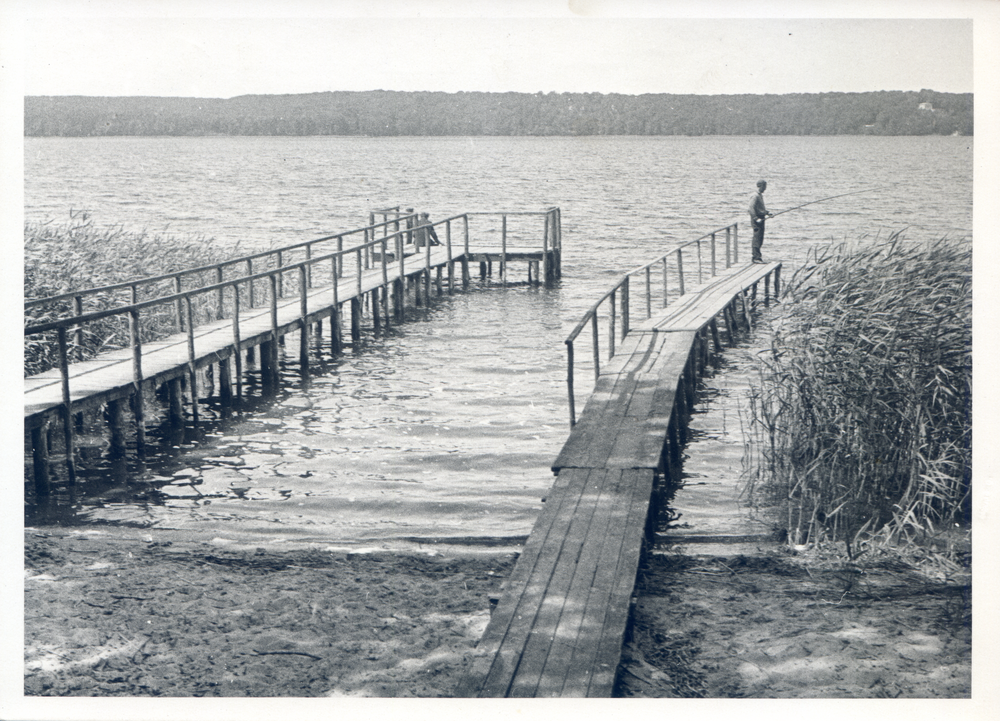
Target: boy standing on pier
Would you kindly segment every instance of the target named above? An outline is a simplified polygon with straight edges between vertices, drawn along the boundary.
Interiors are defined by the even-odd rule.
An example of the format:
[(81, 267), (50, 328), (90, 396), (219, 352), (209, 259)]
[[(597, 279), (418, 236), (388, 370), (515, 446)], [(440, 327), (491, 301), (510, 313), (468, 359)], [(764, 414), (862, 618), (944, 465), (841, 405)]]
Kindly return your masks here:
[(752, 263), (764, 263), (761, 253), (765, 227), (765, 219), (773, 215), (766, 210), (763, 195), (768, 183), (762, 179), (757, 182), (757, 192), (750, 198), (749, 211), (753, 231), (752, 248)]

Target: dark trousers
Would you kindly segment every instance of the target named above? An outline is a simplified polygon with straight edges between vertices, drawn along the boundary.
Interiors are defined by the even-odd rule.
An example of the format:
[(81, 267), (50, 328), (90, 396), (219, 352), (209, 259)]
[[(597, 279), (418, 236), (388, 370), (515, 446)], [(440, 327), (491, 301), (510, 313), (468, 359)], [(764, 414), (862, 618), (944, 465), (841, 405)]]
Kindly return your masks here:
[(753, 230), (752, 247), (752, 260), (762, 260), (761, 250), (763, 243), (765, 227), (765, 220), (751, 220)]

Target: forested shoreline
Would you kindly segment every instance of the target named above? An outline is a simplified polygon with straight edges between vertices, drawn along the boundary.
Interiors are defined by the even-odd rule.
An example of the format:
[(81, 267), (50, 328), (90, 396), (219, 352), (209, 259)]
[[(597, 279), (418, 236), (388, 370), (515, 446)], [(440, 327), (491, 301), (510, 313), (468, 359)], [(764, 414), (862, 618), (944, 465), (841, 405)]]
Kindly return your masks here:
[(938, 93), (932, 90), (770, 95), (707, 95), (566, 93), (402, 92), (376, 90), (360, 92), (330, 92), (290, 95), (248, 95), (228, 99), (154, 97), (26, 96), (24, 112), (25, 136), (260, 135), (455, 136), (662, 135), (973, 135), (973, 94)]

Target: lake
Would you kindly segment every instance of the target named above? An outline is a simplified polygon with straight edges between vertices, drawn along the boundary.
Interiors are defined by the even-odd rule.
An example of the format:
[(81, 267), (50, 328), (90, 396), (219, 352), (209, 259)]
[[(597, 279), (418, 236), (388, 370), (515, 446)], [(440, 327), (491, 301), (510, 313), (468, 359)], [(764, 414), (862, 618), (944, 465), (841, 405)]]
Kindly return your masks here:
[(820, 198), (870, 188), (869, 192), (808, 206), (769, 222), (763, 256), (786, 261), (786, 276), (815, 246), (846, 239), (879, 237), (904, 228), (910, 240), (972, 234), (972, 138), (965, 137), (668, 137), (474, 138), (209, 137), (205, 138), (25, 138), (25, 220), (67, 222), (71, 211), (86, 210), (97, 224), (199, 237), (248, 252), (363, 226), (373, 208), (399, 205), (429, 212), (433, 220), (466, 211), (563, 209), (563, 279), (552, 289), (476, 282), (467, 292), (441, 298), (386, 334), (367, 334), (359, 351), (331, 361), (304, 384), (293, 371), (277, 401), (223, 422), (207, 412), (208, 420), (159, 452), (143, 467), (115, 467), (104, 458), (99, 438), (80, 449), (88, 461), (75, 492), (61, 491), (47, 508), (26, 505), (27, 522), (119, 523), (182, 529), (220, 540), (385, 547), (443, 538), (501, 539), (527, 535), (553, 478), (548, 468), (568, 434), (564, 338), (591, 304), (623, 271), (716, 227), (741, 220), (741, 260), (749, 258), (746, 206), (758, 178), (768, 179), (767, 205), (774, 212)]

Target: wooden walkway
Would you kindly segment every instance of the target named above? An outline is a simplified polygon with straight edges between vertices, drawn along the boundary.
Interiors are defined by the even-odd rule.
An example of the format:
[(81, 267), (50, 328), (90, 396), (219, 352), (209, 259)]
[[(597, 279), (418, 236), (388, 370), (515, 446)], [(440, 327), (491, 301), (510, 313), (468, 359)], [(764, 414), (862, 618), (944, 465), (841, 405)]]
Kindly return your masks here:
[[(244, 351), (270, 341), (275, 329), (279, 337), (333, 316), (335, 306), (332, 285), (308, 289), (304, 305), (300, 296), (282, 299), (275, 304), (276, 315), (272, 323), (272, 310), (268, 306), (241, 310), (237, 323), (240, 331), (239, 350)], [(69, 364), (70, 399), (75, 413), (132, 394), (134, 353), (130, 347), (100, 354), (96, 358)], [(157, 385), (188, 374), (192, 356), (188, 333), (178, 333), (155, 342), (142, 344), (141, 364), (144, 381)], [(24, 379), (24, 416), (27, 429), (37, 425), (47, 415), (59, 410), (63, 404), (62, 376), (59, 367)], [(233, 334), (233, 318), (199, 325), (193, 329), (193, 362), (196, 369), (225, 361), (238, 349)], [(349, 303), (388, 286), (380, 266), (363, 272), (360, 280), (355, 276), (339, 278), (336, 305)], [(418, 276), (428, 284), (432, 282), (426, 271), (446, 268), (453, 263), (468, 263), (465, 256), (448, 257), (447, 249), (442, 246), (433, 246), (429, 255), (409, 255), (404, 262), (404, 275), (411, 280)], [(380, 322), (389, 322), (386, 303), (374, 306)], [(389, 282), (397, 279), (399, 264), (394, 261), (387, 266)], [(475, 250), (477, 258), (496, 257), (499, 251)], [(538, 253), (523, 251), (517, 255), (538, 260)], [(449, 286), (454, 286), (454, 274), (449, 274)], [(417, 292), (427, 294), (428, 288), (418, 288)], [(468, 271), (465, 267), (464, 276), (468, 281)]]
[[(257, 365), (265, 393), (275, 390), (280, 382), (278, 345), (287, 333), (298, 332), (300, 369), (307, 371), (312, 337), (319, 340), (322, 320), (329, 319), (331, 354), (342, 351), (342, 332), (349, 323), (352, 340), (359, 341), (365, 308), (375, 328), (405, 321), (405, 306), (428, 304), (433, 293), (453, 292), (458, 281), (465, 287), (470, 279), (469, 262), (479, 262), (481, 277), (491, 276), (496, 263), (500, 283), (507, 284), (511, 261), (527, 261), (529, 283), (549, 283), (560, 277), (561, 227), (558, 207), (542, 211), (466, 213), (425, 225), (416, 225), (413, 212), (362, 228), (203, 267), (25, 302), (26, 308), (75, 308), (61, 319), (25, 326), (24, 335), (57, 343), (58, 367), (24, 379), (24, 425), (30, 436), (36, 493), (49, 494), (49, 458), (55, 442), (52, 420), (62, 420), (62, 445), (70, 484), (75, 481), (75, 429), (83, 413), (103, 411), (108, 424), (112, 454), (126, 454), (131, 432), (136, 452), (142, 456), (145, 446), (146, 405), (157, 402), (153, 391), (165, 386), (166, 416), (172, 424), (183, 423), (185, 400), (193, 420), (198, 420), (200, 376), (212, 388), (218, 378), (219, 398), (224, 408), (243, 393), (244, 359)], [(71, 362), (70, 333), (79, 348), (89, 324), (115, 319), (128, 321), (128, 347), (99, 353), (90, 359)], [(498, 244), (482, 241), (470, 243), (469, 216), (494, 216), (499, 223)], [(131, 289), (131, 302), (84, 313), (84, 299)], [(142, 341), (144, 319), (171, 317), (176, 332), (153, 341)], [(508, 243), (508, 216), (524, 216), (520, 222), (544, 220), (544, 226), (520, 232), (521, 244)], [(427, 244), (425, 227), (441, 230), (441, 244)], [(362, 243), (344, 248), (344, 237), (364, 235)], [(452, 244), (452, 222), (461, 227), (463, 239)], [(181, 290), (183, 278), (199, 287)], [(216, 280), (207, 286), (197, 279), (206, 275)], [(138, 288), (154, 297), (139, 301)], [(132, 414), (131, 431), (126, 426), (126, 413)], [(323, 243), (337, 248), (322, 254)], [(290, 262), (292, 252), (306, 257)], [(529, 247), (536, 232), (539, 245)]]
[(778, 291), (780, 263), (734, 267), (681, 297), (678, 302), (629, 330), (612, 362), (602, 369), (583, 412), (552, 467), (558, 475), (479, 644), (472, 665), (455, 693), (463, 697), (611, 697), (627, 629), (631, 600), (644, 542), (648, 535), (652, 492), (659, 478), (667, 477), (670, 458), (679, 459), (686, 421), (694, 396), (695, 381), (708, 359), (710, 343), (720, 349), (716, 317), (722, 314), (731, 341), (741, 325), (751, 322), (748, 293), (763, 279), (769, 296), (772, 275)]

